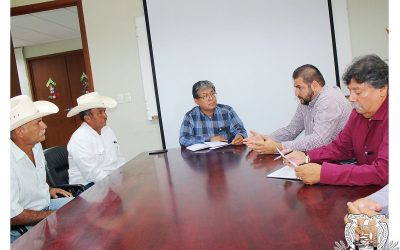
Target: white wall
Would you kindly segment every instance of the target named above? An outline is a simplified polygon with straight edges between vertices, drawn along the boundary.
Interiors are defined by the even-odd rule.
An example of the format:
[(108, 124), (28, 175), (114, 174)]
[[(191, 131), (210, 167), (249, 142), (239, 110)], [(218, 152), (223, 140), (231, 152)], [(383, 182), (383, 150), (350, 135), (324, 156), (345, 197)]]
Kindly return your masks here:
[[(143, 86), (140, 71), (140, 67), (135, 28), (135, 17), (143, 15), (142, 0), (117, 0), (111, 1), (83, 0), (83, 6), (95, 87), (100, 93), (115, 96), (121, 93), (132, 93), (133, 103), (121, 104), (115, 111), (109, 112), (109, 124), (115, 131), (121, 142), (123, 151), (127, 158), (131, 158), (143, 151), (161, 148), (161, 142), (158, 123), (149, 121), (146, 118)], [(336, 38), (338, 49), (338, 58), (341, 65), (349, 65), (353, 56), (374, 52), (387, 59), (387, 37), (385, 33), (380, 41), (375, 41), (381, 32), (381, 28), (367, 29), (368, 33), (360, 33), (359, 29), (363, 27), (370, 27), (378, 23), (378, 20), (386, 20), (387, 24), (387, 7), (376, 6), (369, 2), (377, 4), (382, 2), (387, 5), (387, 0), (346, 0), (337, 0), (332, 1), (335, 19)], [(12, 7), (41, 2), (46, 2), (42, 0), (11, 0)], [(350, 40), (353, 48), (349, 51), (343, 49)], [(346, 10), (348, 10), (348, 16), (350, 27), (346, 27)], [(372, 20), (373, 24), (363, 25), (367, 20)], [(364, 11), (368, 11), (369, 15), (363, 16)], [(340, 65), (341, 76), (344, 70)], [(373, 51), (367, 51), (373, 46)], [(383, 8), (386, 12), (381, 12)]]
[(388, 27), (388, 0), (347, 0), (351, 39), (352, 53), (354, 57), (373, 53), (378, 55), (383, 59), (388, 59), (388, 35), (386, 31)]
[(38, 3), (44, 2), (48, 2), (50, 0), (10, 0), (10, 7), (14, 7), (26, 5)]
[(341, 89), (344, 94), (348, 96), (349, 92), (347, 88), (343, 83), (342, 85), (341, 77), (345, 71), (347, 67), (352, 60), (351, 42), (348, 13), (347, 6), (347, 0), (333, 0), (332, 3), (332, 9), (334, 22), (335, 36), (336, 41), (337, 53), (339, 72), (340, 81), (341, 85)]
[[(153, 150), (162, 148), (160, 135), (158, 121), (147, 121), (143, 86), (142, 82), (135, 28), (135, 17), (144, 15), (143, 8), (141, 0), (127, 0), (109, 1), (83, 0), (83, 5), (85, 22), (95, 90), (104, 95), (108, 95), (116, 98), (118, 94), (125, 93), (130, 93), (132, 97), (132, 102), (122, 103), (114, 110), (109, 111), (108, 125), (113, 128), (121, 144), (122, 152), (128, 160), (144, 151)], [(14, 7), (27, 4), (31, 4), (46, 1), (30, 0), (23, 1), (19, 0), (11, 0), (11, 6)]]
[(111, 96), (115, 98), (118, 94), (125, 93), (131, 93), (133, 102), (120, 104), (117, 109), (109, 112), (109, 124), (114, 130), (120, 142), (123, 153), (127, 158), (131, 158), (144, 151), (158, 149), (162, 148), (160, 135), (158, 121), (151, 121), (147, 120), (144, 92), (141, 75), (138, 47), (135, 28), (135, 17), (143, 14), (143, 8), (140, 0), (126, 0), (110, 1), (84, 0), (83, 3), (85, 23), (95, 89), (102, 94)]
[(25, 58), (24, 59), (23, 48), (15, 48), (14, 51), (16, 63), (18, 74), (19, 81), (21, 89), (21, 93), (28, 96), (32, 98), (32, 93), (27, 71), (28, 71)]
[[(217, 4), (214, 0), (192, 1), (170, 0), (166, 2), (162, 0), (150, 0), (146, 2), (148, 8), (154, 58), (165, 136), (167, 147), (178, 147), (179, 130), (184, 114), (194, 106), (191, 90), (193, 84), (200, 80), (209, 80), (215, 83), (219, 102), (233, 107), (243, 122), (246, 129), (269, 133), (289, 123), (299, 102), (294, 96), (292, 74), (295, 68), (307, 63), (317, 65), (329, 85), (335, 85), (335, 72), (328, 6), (326, 0), (309, 0), (305, 3), (294, 0), (268, 1), (262, 0), (252, 0), (250, 4), (244, 5), (242, 1), (220, 0)], [(181, 95), (177, 99), (178, 91)]]
[(80, 38), (74, 38), (76, 39), (71, 39), (54, 42), (24, 47), (24, 56), (26, 59), (34, 57), (65, 52), (69, 51), (82, 49), (82, 43)]

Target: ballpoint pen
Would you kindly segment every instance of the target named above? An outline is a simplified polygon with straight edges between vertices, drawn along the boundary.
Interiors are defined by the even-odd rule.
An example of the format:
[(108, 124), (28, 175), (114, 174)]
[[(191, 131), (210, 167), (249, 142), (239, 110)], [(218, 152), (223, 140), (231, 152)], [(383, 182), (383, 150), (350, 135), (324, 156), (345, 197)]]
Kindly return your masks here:
[(276, 148), (277, 152), (279, 152), (280, 156), (287, 160), (293, 167), (297, 168), (299, 165), (290, 159), (285, 156), (279, 149), (280, 148)]
[[(280, 155), (275, 158), (272, 160), (276, 160), (282, 158), (282, 155)], [(293, 152), (293, 150), (291, 150), (285, 153), (282, 154), (285, 155), (289, 154)]]

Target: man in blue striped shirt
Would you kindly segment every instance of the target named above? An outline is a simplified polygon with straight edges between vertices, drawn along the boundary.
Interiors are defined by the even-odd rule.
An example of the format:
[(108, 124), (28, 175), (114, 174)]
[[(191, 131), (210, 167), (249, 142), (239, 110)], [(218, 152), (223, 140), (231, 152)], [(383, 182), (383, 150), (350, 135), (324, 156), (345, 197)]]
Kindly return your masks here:
[(222, 104), (218, 104), (216, 94), (215, 87), (213, 83), (209, 81), (199, 81), (193, 85), (192, 90), (194, 101), (198, 106), (195, 107), (186, 113), (180, 129), (180, 136), (179, 141), (181, 146), (187, 147), (197, 143), (202, 143), (206, 141), (220, 141), (232, 143), (234, 145), (239, 145), (243, 143), (243, 139), (247, 137), (247, 134), (242, 122), (232, 107)]

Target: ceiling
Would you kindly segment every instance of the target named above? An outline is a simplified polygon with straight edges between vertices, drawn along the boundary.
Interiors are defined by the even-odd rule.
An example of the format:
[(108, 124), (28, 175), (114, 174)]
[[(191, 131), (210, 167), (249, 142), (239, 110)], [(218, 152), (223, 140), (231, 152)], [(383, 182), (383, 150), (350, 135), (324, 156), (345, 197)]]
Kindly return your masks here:
[(11, 32), (14, 48), (29, 46), (58, 41), (69, 39), (80, 38), (80, 32), (78, 15), (76, 6), (64, 8), (17, 16), (11, 16)]

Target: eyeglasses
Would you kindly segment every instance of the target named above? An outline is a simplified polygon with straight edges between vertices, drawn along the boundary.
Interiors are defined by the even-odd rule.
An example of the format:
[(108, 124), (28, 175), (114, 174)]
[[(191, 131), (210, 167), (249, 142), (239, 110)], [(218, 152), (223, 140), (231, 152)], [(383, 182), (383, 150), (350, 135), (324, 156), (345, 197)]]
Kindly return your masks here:
[(197, 98), (204, 100), (203, 101), (207, 100), (211, 98), (215, 98), (217, 95), (217, 93), (216, 92), (212, 92), (214, 93), (207, 94), (203, 96)]

